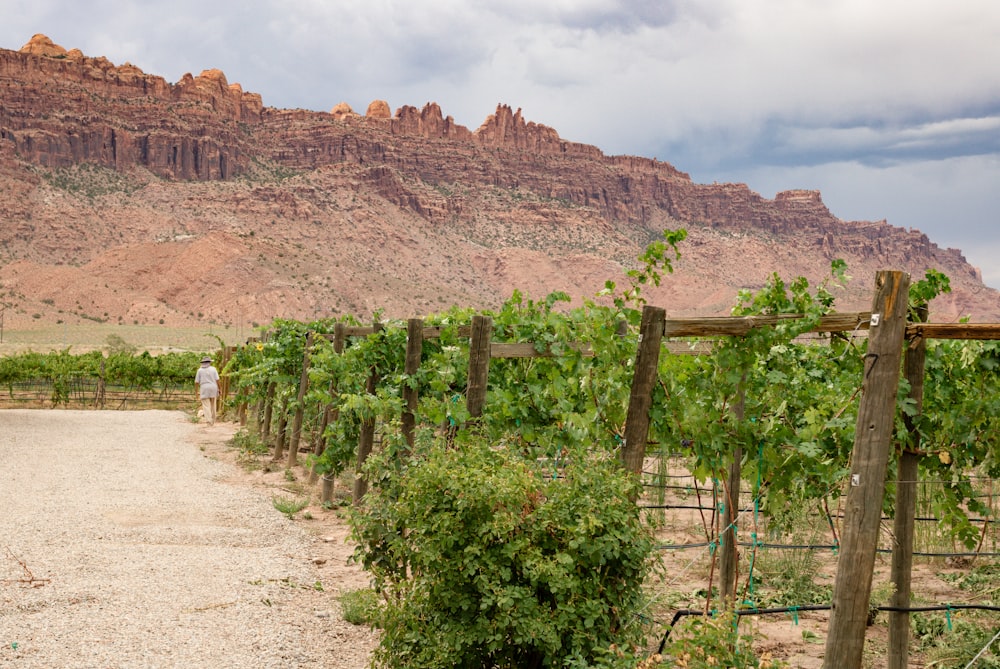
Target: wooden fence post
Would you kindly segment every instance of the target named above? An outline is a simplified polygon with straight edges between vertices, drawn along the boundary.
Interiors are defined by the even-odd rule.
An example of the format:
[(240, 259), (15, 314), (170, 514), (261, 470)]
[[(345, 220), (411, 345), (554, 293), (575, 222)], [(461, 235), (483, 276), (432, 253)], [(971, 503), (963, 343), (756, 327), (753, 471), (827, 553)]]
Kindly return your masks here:
[[(265, 389), (264, 395), (259, 398), (256, 404), (254, 414), (255, 412), (257, 432), (263, 443), (267, 444), (269, 440), (270, 420), (270, 416), (267, 411), (267, 407), (273, 396), (272, 384), (269, 382)], [(260, 342), (263, 344), (267, 342), (270, 334), (265, 330), (261, 335)], [(267, 426), (265, 431), (265, 422)]]
[(824, 669), (861, 669), (872, 579), (885, 486), (885, 477), (892, 440), (908, 302), (909, 275), (899, 271), (879, 271), (876, 277), (876, 290), (873, 302), (868, 347), (865, 359), (862, 397), (859, 405), (850, 479), (846, 498), (845, 511), (829, 627), (824, 656)]
[(95, 398), (95, 405), (100, 409), (105, 409), (106, 389), (106, 363), (105, 358), (101, 357), (98, 383)]
[[(723, 601), (732, 606), (736, 601), (738, 574), (738, 559), (736, 522), (739, 512), (741, 485), (741, 470), (742, 448), (738, 445), (733, 454), (728, 473), (726, 486), (722, 498), (724, 502), (722, 529), (719, 541), (720, 567), (720, 593)], [(741, 423), (744, 416), (745, 395), (742, 381), (737, 392), (737, 399), (732, 408), (734, 419)]]
[(652, 390), (656, 382), (659, 356), (664, 332), (665, 309), (646, 305), (643, 309), (640, 326), (639, 339), (626, 421), (624, 440), (620, 452), (620, 460), (627, 470), (637, 475), (641, 475), (648, 440), (649, 422), (649, 413), (652, 397)]
[(276, 462), (280, 461), (284, 453), (287, 439), (287, 415), (289, 400), (288, 394), (283, 397), (278, 424), (276, 438), (275, 451), (272, 460)]
[[(423, 319), (412, 318), (407, 321), (407, 343), (404, 372), (409, 379), (418, 372), (421, 360), (423, 344)], [(407, 456), (412, 452), (414, 445), (416, 418), (415, 414), (418, 406), (418, 393), (417, 389), (406, 384), (402, 392), (405, 408), (401, 418), (402, 424), (402, 432), (407, 446)]]
[(303, 353), (303, 360), (296, 402), (296, 407), (286, 463), (286, 468), (290, 469), (297, 464), (297, 455), (301, 436), (301, 432), (304, 415), (304, 399), (308, 389), (310, 360), (310, 351), (312, 344), (312, 332), (307, 332)]
[(277, 384), (273, 380), (268, 382), (267, 388), (263, 402), (263, 411), (262, 422), (260, 426), (260, 433), (261, 439), (264, 444), (268, 444), (270, 440), (270, 436), (273, 413), (273, 407)]
[[(241, 398), (236, 407), (238, 421), (241, 427), (246, 425), (247, 421), (247, 416), (248, 404), (245, 398), (249, 393), (249, 387), (244, 387), (239, 390), (239, 397)], [(246, 340), (245, 346), (254, 346), (258, 340), (256, 337), (251, 337)]]
[[(339, 409), (336, 409), (332, 403), (328, 403), (324, 408), (321, 420), (319, 425), (313, 452), (317, 456), (321, 456), (326, 447), (325, 431), (330, 423), (339, 419)], [(334, 323), (333, 351), (338, 355), (343, 353), (346, 340), (346, 326), (342, 323)], [(331, 502), (333, 489), (333, 480), (324, 476), (321, 489), (321, 503)], [(329, 385), (329, 394), (333, 397), (337, 388), (337, 378), (332, 378)], [(317, 476), (314, 468), (310, 475), (309, 483), (315, 483)]]
[(491, 342), (492, 338), (492, 318), (478, 315), (472, 318), (472, 329), (470, 339), (470, 354), (468, 375), (467, 406), (471, 422), (481, 417), (487, 392)]
[[(373, 417), (362, 420), (360, 430), (354, 483), (352, 499), (354, 505), (359, 505), (368, 489), (368, 483), (362, 472), (364, 464), (373, 449), (375, 422)], [(366, 386), (366, 392), (370, 395), (375, 394), (379, 378), (378, 371), (373, 365), (370, 371)], [(382, 330), (382, 325), (376, 321), (373, 328), (376, 333)]]
[[(904, 414), (903, 419), (912, 441), (900, 454), (897, 469), (897, 480), (894, 525), (894, 544), (892, 552), (890, 581), (895, 585), (891, 603), (894, 607), (907, 608), (911, 605), (911, 584), (914, 530), (917, 492), (920, 437), (912, 417)], [(907, 348), (904, 359), (904, 374), (910, 385), (909, 397), (914, 400), (917, 416), (921, 413), (922, 407), (926, 353), (926, 343), (924, 337), (916, 337)], [(909, 611), (891, 611), (889, 615), (888, 669), (907, 669), (910, 621)], [(925, 304), (917, 308), (916, 318), (917, 322), (926, 322), (929, 310)]]
[[(230, 386), (230, 380), (228, 374), (221, 374), (219, 382), (219, 393), (216, 402), (218, 417), (224, 417), (227, 415), (226, 404), (229, 394)], [(218, 369), (223, 370), (234, 355), (236, 351), (236, 346), (223, 346), (220, 351), (218, 363)]]

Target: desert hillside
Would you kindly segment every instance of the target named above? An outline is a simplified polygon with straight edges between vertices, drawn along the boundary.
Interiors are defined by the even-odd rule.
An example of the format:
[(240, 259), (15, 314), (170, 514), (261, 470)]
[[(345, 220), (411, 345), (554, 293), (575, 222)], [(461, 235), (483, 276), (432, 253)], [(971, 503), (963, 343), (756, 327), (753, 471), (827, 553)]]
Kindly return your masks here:
[(1000, 293), (987, 287), (958, 250), (940, 248), (920, 232), (877, 221), (841, 221), (830, 212), (816, 191), (788, 190), (768, 200), (741, 184), (698, 184), (669, 163), (641, 157), (605, 155), (596, 147), (564, 141), (554, 129), (527, 121), (503, 103), (475, 131), (458, 125), (434, 103), (391, 111), (387, 103), (376, 100), (361, 114), (341, 102), (328, 112), (274, 109), (215, 69), (172, 83), (132, 66), (66, 49), (38, 34), (19, 50), (0, 50), (0, 273), (7, 328), (97, 320), (133, 324), (263, 324), (275, 317), (308, 319), (345, 313), (406, 317), (441, 311), (452, 305), (496, 307), (516, 288), (535, 298), (558, 289), (580, 297), (594, 296), (607, 279), (620, 280), (644, 247), (668, 228), (688, 229), (675, 273), (647, 297), (674, 316), (727, 313), (739, 289), (760, 287), (772, 272), (822, 281), (835, 257), (846, 260), (852, 280), (837, 302), (840, 309), (868, 308), (875, 270), (905, 269), (918, 278), (930, 267), (950, 276), (954, 292), (933, 304), (933, 320), (1000, 321)]

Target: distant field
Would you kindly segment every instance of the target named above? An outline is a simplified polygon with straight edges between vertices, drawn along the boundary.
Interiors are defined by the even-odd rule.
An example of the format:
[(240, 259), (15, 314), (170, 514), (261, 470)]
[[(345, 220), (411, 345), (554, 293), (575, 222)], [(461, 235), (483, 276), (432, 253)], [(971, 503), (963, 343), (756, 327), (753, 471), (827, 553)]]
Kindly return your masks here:
[(221, 325), (187, 328), (172, 328), (155, 325), (94, 324), (81, 325), (63, 325), (41, 326), (30, 329), (4, 329), (0, 346), (0, 355), (8, 355), (30, 350), (40, 352), (70, 348), (74, 352), (80, 353), (98, 349), (108, 349), (109, 337), (117, 336), (140, 351), (147, 350), (152, 354), (174, 351), (187, 351), (206, 352), (219, 348), (219, 338), (227, 345), (235, 345), (258, 333), (250, 330), (239, 331)]

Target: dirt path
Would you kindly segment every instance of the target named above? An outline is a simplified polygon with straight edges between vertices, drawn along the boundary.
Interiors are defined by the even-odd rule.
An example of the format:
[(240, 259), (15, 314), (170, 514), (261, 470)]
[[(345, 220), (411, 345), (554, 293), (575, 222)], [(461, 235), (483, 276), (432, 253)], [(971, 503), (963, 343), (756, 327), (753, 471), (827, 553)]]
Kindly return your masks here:
[(337, 597), (341, 591), (364, 587), (368, 581), (356, 567), (347, 565), (346, 525), (337, 513), (313, 505), (290, 520), (274, 509), (271, 497), (310, 493), (283, 472), (249, 472), (233, 464), (235, 453), (225, 445), (236, 429), (231, 425), (204, 426), (191, 423), (184, 413), (163, 411), (113, 412), (46, 410), (0, 411), (0, 667), (297, 667), (364, 668), (376, 635), (342, 619)]

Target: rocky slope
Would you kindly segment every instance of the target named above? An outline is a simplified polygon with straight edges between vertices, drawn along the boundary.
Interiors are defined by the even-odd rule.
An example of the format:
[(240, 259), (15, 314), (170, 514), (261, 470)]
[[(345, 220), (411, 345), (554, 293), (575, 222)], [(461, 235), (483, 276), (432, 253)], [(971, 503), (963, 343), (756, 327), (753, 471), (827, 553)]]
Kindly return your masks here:
[(458, 125), (434, 103), (390, 111), (386, 102), (374, 101), (362, 116), (342, 102), (327, 112), (273, 109), (214, 69), (172, 84), (126, 63), (120, 66), (61, 47), (38, 34), (19, 51), (0, 50), (0, 283), (9, 303), (8, 325), (91, 319), (119, 322), (186, 324), (209, 321), (245, 326), (280, 316), (306, 319), (348, 312), (365, 318), (375, 310), (401, 317), (443, 310), (452, 305), (495, 307), (517, 287), (534, 298), (559, 289), (576, 296), (592, 296), (608, 279), (619, 280), (645, 245), (669, 228), (684, 227), (690, 232), (674, 274), (648, 296), (674, 315), (726, 313), (739, 289), (760, 287), (772, 271), (822, 281), (833, 258), (844, 258), (854, 279), (838, 302), (840, 309), (867, 308), (876, 269), (906, 269), (919, 278), (928, 267), (950, 275), (955, 292), (933, 305), (935, 321), (967, 315), (978, 321), (1000, 320), (1000, 294), (986, 287), (958, 250), (940, 248), (921, 233), (878, 222), (841, 222), (824, 206), (819, 192), (791, 190), (767, 200), (741, 184), (698, 184), (668, 163), (639, 157), (605, 155), (595, 147), (563, 141), (554, 129), (524, 120), (519, 112), (501, 104), (475, 132)]

